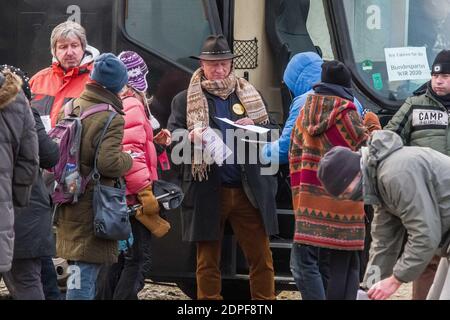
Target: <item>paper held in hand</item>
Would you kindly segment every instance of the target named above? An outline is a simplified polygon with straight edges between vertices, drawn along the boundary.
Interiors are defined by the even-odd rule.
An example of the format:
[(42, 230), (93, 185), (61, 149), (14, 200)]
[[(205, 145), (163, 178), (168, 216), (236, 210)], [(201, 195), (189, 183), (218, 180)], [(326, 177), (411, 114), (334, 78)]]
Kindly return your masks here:
[(229, 119), (225, 118), (215, 117), (219, 120), (229, 124), (238, 128), (240, 128), (254, 132), (258, 133), (259, 134), (264, 134), (270, 131), (270, 129), (254, 125), (249, 125), (243, 126), (245, 125), (239, 125)]
[(355, 300), (371, 300), (368, 296), (367, 292), (363, 291), (364, 290), (359, 289), (357, 293), (357, 299)]
[(52, 126), (51, 128), (51, 119), (49, 115), (43, 115), (45, 116), (41, 116), (41, 120), (44, 126), (47, 133), (51, 130)]
[(204, 150), (206, 154), (212, 158), (217, 165), (222, 165), (228, 157), (232, 155), (232, 150), (228, 147), (214, 130), (209, 127), (203, 131), (202, 138), (204, 146)]
[(259, 144), (263, 145), (271, 143), (269, 141), (255, 140), (243, 138), (240, 140), (247, 143)]

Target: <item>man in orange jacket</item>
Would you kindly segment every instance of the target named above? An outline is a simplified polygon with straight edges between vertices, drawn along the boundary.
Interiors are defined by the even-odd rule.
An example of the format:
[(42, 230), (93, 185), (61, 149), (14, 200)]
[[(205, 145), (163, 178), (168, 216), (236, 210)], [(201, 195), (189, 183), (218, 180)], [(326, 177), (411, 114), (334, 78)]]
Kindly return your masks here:
[[(50, 40), (50, 46), (53, 59), (51, 66), (40, 71), (31, 78), (30, 83), (30, 87), (34, 96), (31, 102), (32, 106), (37, 108), (41, 116), (42, 121), (47, 130), (55, 126), (58, 114), (65, 103), (70, 99), (79, 97), (89, 79), (89, 75), (93, 67), (94, 60), (99, 54), (98, 50), (87, 45), (86, 33), (84, 28), (77, 23), (71, 21), (67, 21), (60, 24), (53, 29)], [(57, 285), (57, 276), (54, 267), (52, 257), (41, 257), (42, 266), (41, 275), (45, 297), (48, 300), (52, 300), (61, 299), (61, 294)]]
[(53, 61), (51, 66), (40, 71), (31, 78), (30, 84), (31, 90), (34, 95), (31, 105), (37, 108), (47, 129), (55, 126), (58, 114), (63, 105), (70, 99), (79, 97), (84, 88), (85, 83), (89, 80), (89, 76), (90, 72), (93, 68), (93, 61), (99, 54), (98, 50), (87, 45), (86, 34), (85, 29), (77, 23), (71, 21), (67, 21), (60, 24), (53, 29), (50, 40)]

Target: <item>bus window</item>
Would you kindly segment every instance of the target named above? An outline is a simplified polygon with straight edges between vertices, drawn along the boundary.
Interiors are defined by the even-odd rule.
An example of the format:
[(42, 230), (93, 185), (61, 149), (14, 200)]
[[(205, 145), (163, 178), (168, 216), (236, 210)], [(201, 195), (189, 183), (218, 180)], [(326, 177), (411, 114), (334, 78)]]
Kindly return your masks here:
[(210, 25), (204, 12), (203, 4), (201, 0), (128, 0), (127, 13), (125, 20), (125, 28), (128, 34), (134, 39), (147, 48), (156, 52), (168, 58), (193, 70), (198, 67), (198, 63), (188, 57), (192, 55), (198, 55), (204, 40), (211, 32)]
[(383, 98), (394, 102), (403, 100), (430, 79), (430, 66), (439, 51), (450, 48), (450, 35), (447, 31), (450, 27), (450, 0), (343, 0), (356, 71), (365, 84)]
[(432, 58), (431, 63), (439, 52), (444, 49), (450, 49), (450, 0), (410, 0), (410, 10), (409, 31), (409, 45), (419, 46), (423, 46), (427, 47), (430, 58)]
[(319, 47), (324, 59), (332, 61), (334, 57), (331, 44), (329, 31), (322, 1), (298, 0), (266, 0), (266, 20), (268, 36), (272, 46), (275, 46), (274, 51), (278, 52), (280, 46), (284, 46), (289, 53), (287, 59), (298, 53), (308, 51), (315, 51), (314, 46)]
[(334, 60), (334, 54), (332, 48), (330, 37), (330, 33), (328, 27), (323, 4), (323, 1), (310, 1), (310, 8), (306, 24), (308, 32), (314, 45), (319, 47), (322, 52), (322, 56), (324, 60)]

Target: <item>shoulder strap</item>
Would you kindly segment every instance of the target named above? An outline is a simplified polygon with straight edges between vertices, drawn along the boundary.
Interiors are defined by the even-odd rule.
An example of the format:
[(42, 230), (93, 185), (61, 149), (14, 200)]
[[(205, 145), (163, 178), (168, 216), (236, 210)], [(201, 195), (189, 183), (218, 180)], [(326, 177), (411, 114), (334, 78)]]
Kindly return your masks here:
[(99, 153), (99, 149), (107, 130), (109, 127), (112, 121), (117, 114), (116, 112), (110, 112), (109, 116), (107, 120), (100, 136), (100, 138), (96, 147), (95, 155), (94, 160), (94, 166), (92, 178), (96, 181), (100, 180), (100, 175), (97, 168), (97, 161)]
[(85, 111), (80, 114), (80, 119), (83, 120), (88, 117), (96, 113), (106, 111), (113, 111), (115, 114), (115, 111), (113, 107), (108, 104), (98, 104), (94, 106)]

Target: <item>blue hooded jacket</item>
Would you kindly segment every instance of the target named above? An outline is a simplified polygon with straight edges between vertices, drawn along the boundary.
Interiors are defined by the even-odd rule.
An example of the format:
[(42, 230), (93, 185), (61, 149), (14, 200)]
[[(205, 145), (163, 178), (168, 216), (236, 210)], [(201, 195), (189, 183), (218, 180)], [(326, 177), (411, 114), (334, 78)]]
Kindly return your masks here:
[[(288, 163), (288, 155), (292, 129), (301, 110), (306, 101), (308, 95), (314, 93), (312, 87), (321, 81), (321, 74), (323, 61), (318, 54), (311, 52), (297, 53), (290, 61), (286, 68), (283, 79), (289, 89), (294, 95), (294, 99), (290, 107), (290, 112), (281, 136), (278, 140), (264, 146), (262, 152), (262, 156), (266, 162), (284, 164)], [(360, 114), (364, 111), (359, 101), (355, 98), (354, 102)]]

